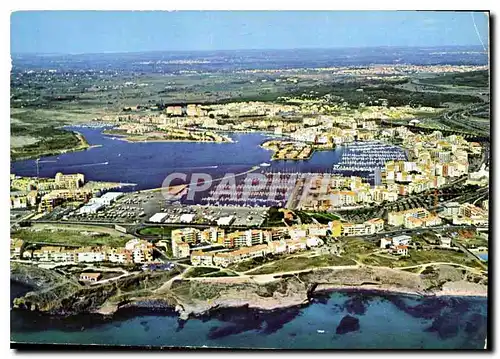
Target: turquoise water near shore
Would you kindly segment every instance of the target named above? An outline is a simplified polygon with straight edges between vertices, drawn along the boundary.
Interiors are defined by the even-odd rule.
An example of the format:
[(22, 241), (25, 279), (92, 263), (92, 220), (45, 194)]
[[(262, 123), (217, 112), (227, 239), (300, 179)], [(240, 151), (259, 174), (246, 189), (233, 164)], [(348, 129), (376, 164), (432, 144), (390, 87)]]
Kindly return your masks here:
[[(300, 308), (291, 308), (268, 312), (237, 308), (220, 310), (203, 317), (180, 321), (174, 312), (158, 312), (133, 308), (118, 311), (112, 318), (105, 320), (100, 317), (88, 315), (74, 318), (48, 320), (32, 313), (13, 311), (11, 315), (11, 340), (16, 342), (147, 346), (253, 348), (306, 349), (483, 349), (487, 330), (487, 298), (451, 297), (420, 298), (397, 295), (352, 292), (348, 293), (335, 292), (315, 298), (310, 305)], [(336, 334), (336, 328), (346, 314), (359, 319), (359, 329), (343, 334)]]
[(488, 253), (480, 253), (478, 256), (483, 260), (488, 261)]

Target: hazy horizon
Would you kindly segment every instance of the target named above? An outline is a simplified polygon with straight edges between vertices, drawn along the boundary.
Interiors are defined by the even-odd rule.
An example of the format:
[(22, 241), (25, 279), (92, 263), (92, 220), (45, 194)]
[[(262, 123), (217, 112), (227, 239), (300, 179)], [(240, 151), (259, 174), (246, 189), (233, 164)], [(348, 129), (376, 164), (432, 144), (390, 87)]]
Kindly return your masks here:
[(428, 11), (176, 11), (172, 12), (162, 11), (19, 11), (11, 13), (11, 54), (49, 54), (53, 55), (114, 54), (156, 52), (180, 52), (274, 50), (297, 50), (359, 48), (399, 47), (432, 48), (436, 47), (479, 46), (488, 51), (489, 33), (488, 16), (480, 12)]
[(288, 48), (276, 49), (272, 48), (264, 49), (249, 48), (247, 49), (229, 49), (207, 50), (156, 50), (117, 52), (112, 51), (104, 52), (63, 53), (65, 52), (53, 53), (29, 52), (12, 52), (11, 55), (34, 56), (67, 56), (90, 55), (106, 55), (135, 54), (162, 53), (168, 52), (169, 53), (195, 53), (197, 52), (202, 53), (235, 52), (243, 52), (262, 51), (266, 52), (275, 51), (304, 51), (327, 50), (337, 50), (360, 49), (377, 49), (381, 48), (406, 49), (410, 48), (421, 49), (468, 48), (468, 49), (475, 48), (479, 48), (483, 52), (481, 45), (473, 44), (471, 45), (450, 45), (428, 46), (367, 46), (363, 47), (357, 46), (350, 47), (310, 48)]

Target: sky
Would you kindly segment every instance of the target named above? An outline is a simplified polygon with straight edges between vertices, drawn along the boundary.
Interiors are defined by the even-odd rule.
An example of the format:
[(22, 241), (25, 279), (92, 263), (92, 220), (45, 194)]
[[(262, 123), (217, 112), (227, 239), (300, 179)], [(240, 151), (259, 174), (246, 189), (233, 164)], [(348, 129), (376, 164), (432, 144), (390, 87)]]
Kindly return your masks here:
[(11, 53), (66, 53), (70, 54), (116, 52), (214, 50), (251, 49), (283, 49), (387, 46), (416, 46), (481, 45), (488, 46), (488, 19), (486, 14), (478, 12), (392, 11), (179, 11), (172, 12), (157, 11), (18, 11), (11, 14)]

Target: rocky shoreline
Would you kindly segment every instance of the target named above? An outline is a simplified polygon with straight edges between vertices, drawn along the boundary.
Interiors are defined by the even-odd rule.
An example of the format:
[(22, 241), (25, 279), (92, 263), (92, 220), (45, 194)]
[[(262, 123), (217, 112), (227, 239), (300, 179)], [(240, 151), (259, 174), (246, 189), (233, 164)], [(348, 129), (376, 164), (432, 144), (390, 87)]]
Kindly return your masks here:
[[(187, 320), (194, 317), (200, 317), (219, 309), (242, 308), (268, 312), (296, 307), (303, 307), (308, 305), (317, 297), (335, 292), (380, 295), (399, 295), (415, 297), (487, 297), (487, 287), (466, 282), (475, 289), (466, 290), (453, 287), (454, 282), (447, 283), (440, 289), (427, 290), (417, 287), (410, 287), (392, 284), (383, 284), (371, 282), (361, 282), (359, 283), (344, 284), (324, 283), (311, 283), (303, 288), (291, 287), (289, 291), (282, 292), (278, 290), (273, 292), (271, 296), (264, 296), (253, 288), (247, 283), (250, 288), (246, 291), (238, 291), (238, 297), (231, 295), (223, 296), (210, 300), (203, 301), (184, 298), (179, 298), (173, 303), (171, 299), (165, 300), (158, 296), (147, 299), (140, 299), (127, 303), (125, 307), (169, 308), (175, 310), (181, 320)], [(95, 312), (104, 315), (112, 315), (123, 306), (104, 306)]]
[[(11, 278), (32, 286), (36, 283), (34, 291), (14, 300), (14, 308), (43, 312), (53, 315), (69, 316), (87, 312), (104, 316), (112, 316), (120, 310), (126, 308), (141, 308), (174, 310), (181, 320), (202, 316), (219, 309), (244, 307), (261, 311), (272, 311), (309, 305), (316, 297), (334, 292), (362, 293), (378, 295), (399, 295), (423, 297), (456, 296), (466, 296), (487, 297), (487, 286), (463, 281), (449, 281), (439, 285), (432, 281), (426, 281), (416, 274), (383, 268), (366, 267), (368, 268), (321, 269), (286, 277), (275, 276), (269, 282), (258, 282), (253, 279), (230, 279), (216, 278), (212, 281), (204, 281), (202, 286), (197, 280), (175, 280), (170, 288), (161, 291), (162, 277), (144, 273), (139, 276), (101, 286), (81, 288), (74, 288), (67, 293), (56, 293), (61, 297), (55, 300), (46, 287), (57, 281), (50, 272), (37, 271), (37, 275), (18, 270), (11, 274)], [(138, 295), (132, 294), (119, 300), (110, 300), (118, 294), (136, 288), (147, 281), (158, 281), (157, 289)], [(49, 280), (41, 280), (47, 275)]]

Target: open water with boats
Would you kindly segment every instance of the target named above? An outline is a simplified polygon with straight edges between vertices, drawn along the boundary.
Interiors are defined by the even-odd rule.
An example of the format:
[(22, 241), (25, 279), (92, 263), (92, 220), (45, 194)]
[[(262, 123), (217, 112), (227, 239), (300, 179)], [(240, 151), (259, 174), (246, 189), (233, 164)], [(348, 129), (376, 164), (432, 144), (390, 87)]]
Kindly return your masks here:
[[(396, 147), (373, 142), (340, 146), (333, 150), (315, 152), (310, 160), (300, 161), (271, 161), (272, 152), (259, 147), (269, 137), (260, 133), (229, 133), (234, 142), (228, 143), (164, 142), (127, 142), (117, 137), (103, 134), (104, 127), (94, 127), (76, 126), (66, 128), (81, 133), (93, 147), (84, 151), (66, 153), (55, 156), (42, 157), (39, 161), (39, 177), (54, 177), (57, 172), (70, 173), (84, 173), (86, 180), (128, 183), (135, 185), (123, 187), (122, 191), (134, 191), (161, 187), (164, 179), (171, 173), (185, 173), (188, 180), (193, 173), (207, 173), (215, 179), (230, 174), (237, 174), (249, 171), (266, 174), (269, 179), (269, 185), (275, 179), (283, 177), (283, 183), (287, 184), (285, 177), (307, 173), (327, 172), (366, 177), (367, 181), (374, 183), (374, 170), (381, 166), (383, 160), (404, 158), (404, 151)], [(11, 173), (23, 176), (37, 176), (36, 160), (23, 160), (11, 163)], [(261, 199), (250, 201), (250, 205), (281, 205), (287, 200), (277, 193), (276, 200), (269, 203)], [(215, 188), (211, 188), (211, 193), (207, 193), (202, 203), (213, 204), (219, 201), (213, 199)], [(368, 153), (378, 151), (380, 158), (375, 161)], [(242, 176), (236, 179), (238, 185), (242, 186), (246, 177)], [(382, 154), (381, 147), (385, 149)]]

